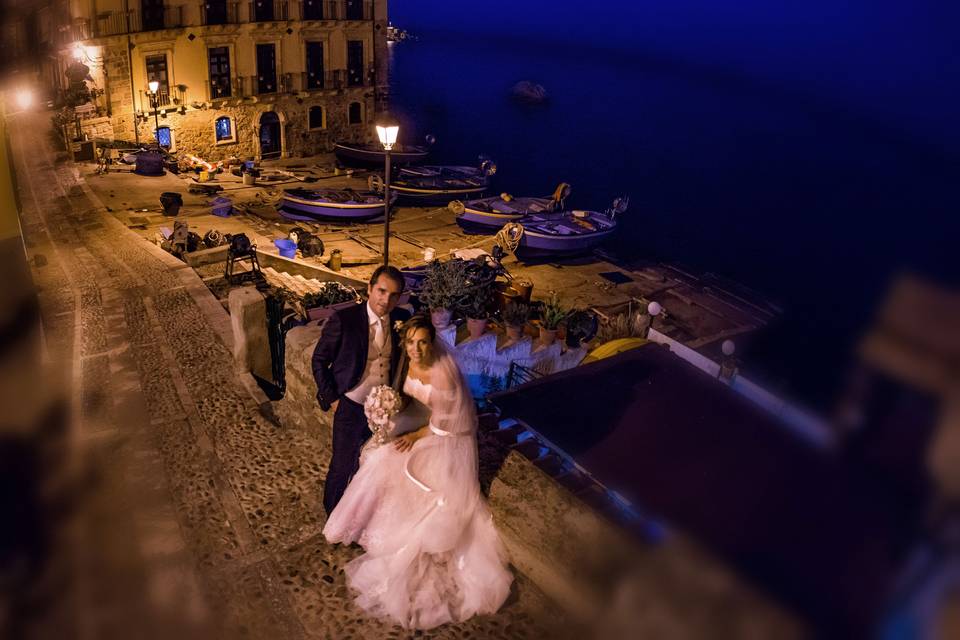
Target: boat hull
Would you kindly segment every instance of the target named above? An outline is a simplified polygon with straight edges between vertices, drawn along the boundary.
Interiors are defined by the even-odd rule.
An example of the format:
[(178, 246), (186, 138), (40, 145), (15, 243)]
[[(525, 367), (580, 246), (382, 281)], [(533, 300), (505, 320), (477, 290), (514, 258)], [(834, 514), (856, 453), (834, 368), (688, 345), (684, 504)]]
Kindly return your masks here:
[(617, 223), (606, 215), (595, 212), (578, 212), (544, 216), (530, 216), (519, 224), (524, 225), (524, 232), (514, 254), (523, 259), (556, 256), (572, 256), (590, 252), (608, 238), (616, 229)]
[(556, 256), (569, 256), (588, 253), (598, 246), (612, 234), (613, 229), (583, 236), (569, 237), (558, 237), (526, 232), (515, 252), (516, 256), (522, 258), (530, 258)]
[[(335, 155), (343, 164), (351, 166), (369, 167), (373, 166), (378, 167), (384, 166), (385, 160), (385, 152), (381, 149), (377, 149), (365, 146), (357, 145), (356, 146), (337, 142), (334, 146)], [(391, 164), (400, 165), (412, 164), (424, 161), (428, 154), (428, 150), (418, 147), (413, 147), (408, 150), (399, 151), (395, 150), (391, 152)]]
[(360, 203), (354, 204), (316, 201), (301, 197), (286, 194), (282, 197), (279, 213), (283, 216), (291, 219), (307, 221), (312, 220), (350, 220), (357, 221), (370, 219), (384, 216), (384, 202), (374, 203)]
[(542, 213), (551, 209), (554, 203), (551, 198), (529, 197), (520, 197), (505, 202), (500, 196), (483, 199), (463, 202), (463, 210), (457, 214), (456, 220), (459, 226), (468, 233), (481, 234), (485, 233), (492, 234), (498, 231), (506, 224), (513, 222), (520, 222), (527, 216)]
[(471, 198), (481, 195), (489, 187), (482, 185), (459, 188), (424, 187), (405, 184), (391, 184), (390, 190), (396, 194), (399, 202), (408, 204), (419, 205), (429, 204), (434, 205), (446, 205), (452, 200)]

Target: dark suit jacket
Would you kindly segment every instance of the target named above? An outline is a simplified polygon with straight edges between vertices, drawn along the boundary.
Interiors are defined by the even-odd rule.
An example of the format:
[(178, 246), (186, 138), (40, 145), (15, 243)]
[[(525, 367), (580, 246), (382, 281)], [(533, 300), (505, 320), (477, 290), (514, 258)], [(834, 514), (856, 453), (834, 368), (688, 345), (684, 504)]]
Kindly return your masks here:
[[(329, 410), (331, 404), (360, 382), (367, 358), (369, 344), (369, 321), (366, 302), (340, 310), (332, 315), (325, 323), (312, 358), (312, 367), (317, 386), (317, 400), (323, 410)], [(397, 333), (393, 329), (393, 325), (397, 320), (404, 321), (410, 317), (408, 311), (398, 308), (390, 313), (389, 334), (392, 342), (391, 363), (388, 381), (393, 379), (402, 350)]]

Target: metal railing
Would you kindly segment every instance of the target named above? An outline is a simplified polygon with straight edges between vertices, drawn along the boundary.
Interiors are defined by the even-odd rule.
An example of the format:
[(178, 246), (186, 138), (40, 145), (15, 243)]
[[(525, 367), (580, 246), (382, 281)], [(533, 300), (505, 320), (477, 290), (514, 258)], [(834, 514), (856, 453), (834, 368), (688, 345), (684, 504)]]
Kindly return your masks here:
[(300, 20), (336, 20), (340, 12), (341, 0), (302, 0), (300, 4)]
[(206, 1), (201, 6), (201, 21), (203, 25), (212, 25), (235, 24), (240, 23), (239, 1), (227, 2), (218, 2)]
[(373, 3), (369, 0), (343, 0), (340, 9), (341, 13), (338, 19), (345, 20), (373, 20)]
[(368, 87), (375, 86), (376, 82), (376, 68), (372, 65), (366, 68), (355, 68), (343, 70), (344, 84), (336, 88), (351, 87)]
[(299, 83), (297, 89), (301, 91), (305, 91), (342, 88), (342, 73), (334, 70), (316, 73), (302, 72), (299, 74)]
[(209, 81), (210, 97), (212, 99), (220, 99), (232, 97), (234, 82), (223, 82), (215, 80)]
[(531, 368), (520, 365), (514, 361), (510, 365), (507, 376), (506, 383), (506, 388), (511, 389), (522, 384), (541, 378), (544, 374)]
[(250, 22), (286, 21), (289, 15), (288, 10), (288, 4), (287, 0), (251, 0), (249, 4), (249, 9), (248, 18)]

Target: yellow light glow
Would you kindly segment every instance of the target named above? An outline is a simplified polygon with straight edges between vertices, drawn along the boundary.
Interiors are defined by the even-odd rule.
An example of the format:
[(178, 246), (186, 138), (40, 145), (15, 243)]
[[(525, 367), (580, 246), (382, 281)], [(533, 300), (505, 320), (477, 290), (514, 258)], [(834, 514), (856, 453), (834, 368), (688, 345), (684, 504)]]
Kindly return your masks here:
[(396, 142), (398, 136), (399, 126), (395, 125), (389, 125), (385, 126), (381, 125), (377, 125), (376, 128), (379, 140), (386, 150), (390, 150)]
[(151, 93), (156, 94), (158, 91), (159, 86), (159, 82), (155, 80), (148, 82), (148, 86)]
[(33, 93), (28, 89), (21, 89), (16, 92), (16, 102), (18, 107), (22, 110), (28, 109), (33, 103)]

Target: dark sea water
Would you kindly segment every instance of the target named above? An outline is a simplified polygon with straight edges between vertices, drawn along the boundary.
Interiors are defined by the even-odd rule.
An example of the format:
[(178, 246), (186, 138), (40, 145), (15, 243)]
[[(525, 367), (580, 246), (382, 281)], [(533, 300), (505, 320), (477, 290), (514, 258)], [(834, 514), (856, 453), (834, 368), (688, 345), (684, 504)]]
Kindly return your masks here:
[[(892, 277), (906, 269), (957, 284), (960, 231), (960, 103), (957, 99), (960, 71), (954, 6), (943, 3), (857, 3), (840, 9), (822, 1), (787, 10), (751, 0), (734, 4), (686, 0), (663, 4), (634, 3), (578, 4), (495, 0), (479, 5), (451, 2), (391, 2), (393, 23), (416, 33), (420, 40), (391, 45), (392, 109), (403, 125), (401, 139), (418, 143), (427, 132), (437, 136), (433, 161), (473, 165), (482, 152), (498, 162), (495, 190), (528, 195), (549, 194), (560, 180), (573, 184), (572, 206), (604, 210), (616, 195), (629, 194), (631, 205), (610, 248), (622, 256), (665, 260), (726, 276), (759, 292), (785, 309), (782, 319), (750, 340), (740, 353), (746, 373), (775, 390), (819, 407), (827, 407), (840, 384), (857, 338), (867, 326)], [(508, 90), (520, 79), (542, 83), (551, 97), (543, 107), (513, 103)]]

